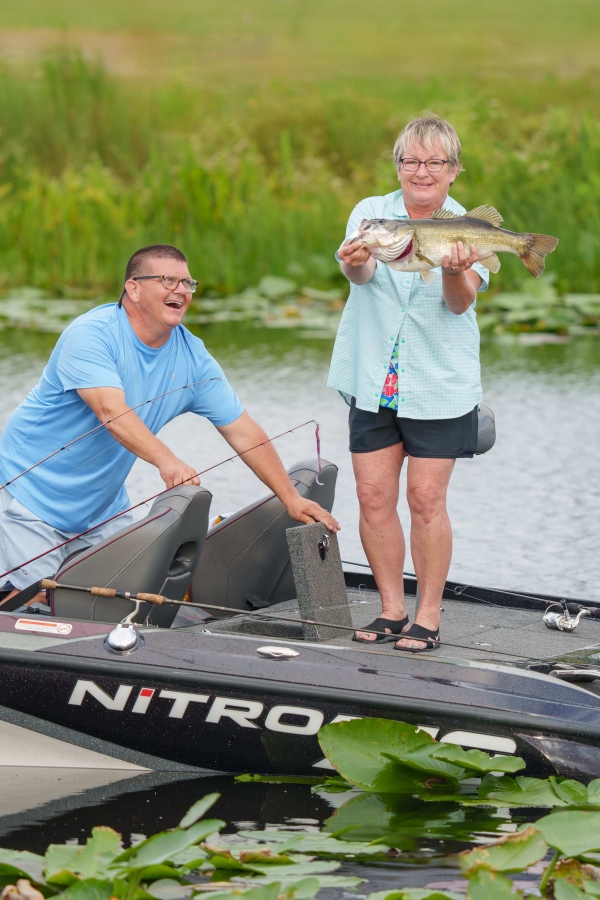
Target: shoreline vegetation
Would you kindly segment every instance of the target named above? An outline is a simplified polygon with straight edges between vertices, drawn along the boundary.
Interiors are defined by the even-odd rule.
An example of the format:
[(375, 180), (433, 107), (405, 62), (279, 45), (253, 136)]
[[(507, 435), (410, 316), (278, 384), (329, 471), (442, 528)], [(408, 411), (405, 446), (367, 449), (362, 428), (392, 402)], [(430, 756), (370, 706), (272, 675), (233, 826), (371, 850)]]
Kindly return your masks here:
[[(475, 23), (466, 12), (433, 0), (427, 70), (418, 67), (419, 41), (406, 41), (399, 10), (373, 10), (359, 28), (351, 23), (357, 0), (333, 0), (326, 10), (294, 0), (276, 5), (260, 0), (251, 9), (237, 0), (226, 10), (211, 0), (175, 0), (168, 17), (160, 4), (122, 6), (113, 1), (85, 11), (71, 0), (36, 0), (26, 8), (0, 11), (0, 298), (18, 297), (21, 288), (33, 288), (59, 300), (112, 298), (119, 290), (124, 262), (140, 245), (169, 242), (184, 249), (199, 284), (194, 313), (203, 325), (227, 313), (284, 328), (308, 319), (308, 330), (328, 332), (347, 296), (347, 286), (334, 259), (351, 208), (363, 197), (393, 191), (398, 187), (390, 150), (402, 125), (427, 107), (453, 122), (462, 140), (464, 169), (452, 193), (468, 210), (484, 203), (496, 206), (509, 230), (556, 234), (560, 242), (539, 282), (528, 276), (518, 258), (502, 253), (502, 268), (477, 304), (483, 333), (526, 331), (571, 335), (596, 332), (600, 319), (600, 121), (593, 100), (600, 86), (600, 66), (590, 49), (600, 13), (596, 4), (580, 0), (569, 10), (556, 0), (509, 3), (512, 12), (482, 0)], [(262, 290), (279, 279), (291, 286), (275, 298)], [(2, 36), (16, 48), (11, 57)]]

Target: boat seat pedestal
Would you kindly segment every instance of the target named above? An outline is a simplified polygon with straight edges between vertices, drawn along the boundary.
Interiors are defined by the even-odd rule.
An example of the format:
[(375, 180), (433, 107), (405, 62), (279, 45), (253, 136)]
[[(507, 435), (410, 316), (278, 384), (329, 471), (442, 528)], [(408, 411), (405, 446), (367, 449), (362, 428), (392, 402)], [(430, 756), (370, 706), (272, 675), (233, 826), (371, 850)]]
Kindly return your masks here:
[[(318, 522), (311, 525), (289, 528), (286, 533), (301, 619), (315, 620), (353, 629), (337, 536), (327, 530), (323, 524)], [(349, 635), (345, 630), (324, 625), (302, 624), (304, 640), (322, 642)]]

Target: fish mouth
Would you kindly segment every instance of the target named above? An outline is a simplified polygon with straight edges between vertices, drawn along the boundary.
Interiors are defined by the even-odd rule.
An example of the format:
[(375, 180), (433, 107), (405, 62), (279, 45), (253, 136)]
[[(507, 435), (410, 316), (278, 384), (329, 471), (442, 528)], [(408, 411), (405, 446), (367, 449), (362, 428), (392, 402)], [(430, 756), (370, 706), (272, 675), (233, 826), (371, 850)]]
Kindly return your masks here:
[(412, 251), (414, 242), (411, 239), (406, 247), (399, 256), (396, 257), (394, 261), (397, 261), (402, 259), (409, 255)]

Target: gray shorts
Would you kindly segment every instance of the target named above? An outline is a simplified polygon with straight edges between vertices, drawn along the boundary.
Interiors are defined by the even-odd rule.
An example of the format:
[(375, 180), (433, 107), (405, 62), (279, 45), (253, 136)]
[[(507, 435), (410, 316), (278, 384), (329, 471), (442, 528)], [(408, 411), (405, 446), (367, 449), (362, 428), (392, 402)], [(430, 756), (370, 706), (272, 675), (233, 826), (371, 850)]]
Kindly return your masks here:
[[(1, 489), (0, 494), (0, 590), (23, 589), (43, 578), (52, 578), (69, 555), (98, 543), (118, 531), (133, 523), (133, 515), (128, 512), (57, 549), (53, 548), (76, 535), (78, 532), (65, 532), (46, 523), (33, 514), (9, 493), (7, 489)], [(3, 577), (1, 574), (31, 559), (34, 560)], [(40, 554), (44, 554), (38, 559), (32, 559)]]

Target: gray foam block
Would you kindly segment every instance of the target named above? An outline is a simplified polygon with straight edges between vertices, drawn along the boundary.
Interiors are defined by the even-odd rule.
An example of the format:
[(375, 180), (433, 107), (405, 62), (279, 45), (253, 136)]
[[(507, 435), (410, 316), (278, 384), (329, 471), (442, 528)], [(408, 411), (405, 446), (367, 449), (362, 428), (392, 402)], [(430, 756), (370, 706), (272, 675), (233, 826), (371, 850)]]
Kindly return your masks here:
[[(331, 627), (327, 625), (341, 625), (352, 629), (352, 623), (337, 537), (329, 532), (321, 523), (291, 528), (286, 531), (301, 618), (328, 623), (324, 625), (303, 625), (304, 639), (314, 641), (325, 641), (340, 637), (346, 633), (341, 629)], [(319, 542), (328, 542), (328, 550), (320, 553)]]

